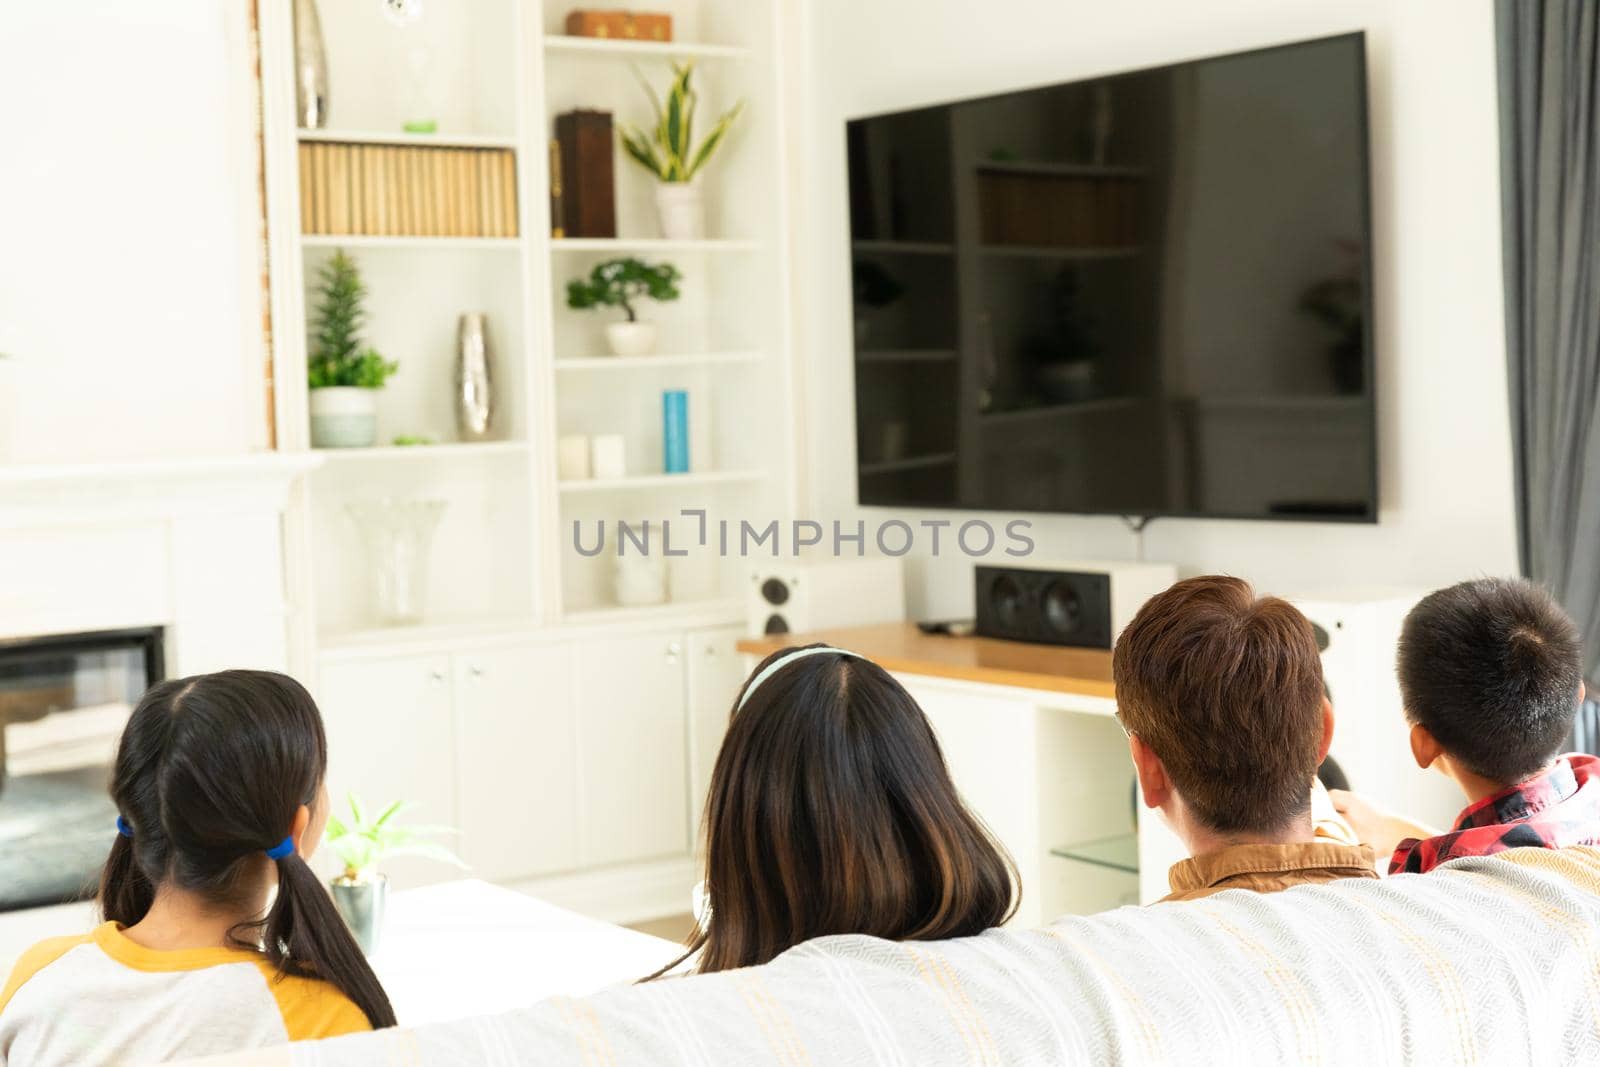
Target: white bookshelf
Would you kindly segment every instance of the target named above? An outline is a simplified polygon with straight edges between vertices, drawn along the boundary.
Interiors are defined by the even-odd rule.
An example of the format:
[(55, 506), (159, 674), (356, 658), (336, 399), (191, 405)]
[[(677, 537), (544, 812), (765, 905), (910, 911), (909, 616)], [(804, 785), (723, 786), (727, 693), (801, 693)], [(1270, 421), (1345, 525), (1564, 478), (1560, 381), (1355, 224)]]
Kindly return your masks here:
[[(369, 291), (367, 340), (402, 368), (380, 397), (380, 436), (375, 448), (316, 451), (325, 461), (298, 503), (288, 535), (304, 656), (410, 650), (514, 631), (607, 627), (737, 617), (744, 567), (737, 561), (709, 560), (669, 603), (654, 608), (621, 608), (608, 598), (609, 562), (572, 551), (573, 523), (639, 521), (703, 506), (714, 519), (768, 521), (792, 517), (796, 491), (786, 185), (790, 167), (782, 71), (785, 7), (780, 0), (667, 0), (650, 8), (673, 14), (675, 41), (662, 43), (566, 37), (567, 4), (522, 0), (427, 5), (419, 22), (396, 28), (375, 4), (319, 3), (330, 73), (332, 126), (308, 131), (294, 121), (291, 2), (268, 0), (261, 17), (279, 443), (288, 451), (309, 450), (305, 334), (316, 270), (340, 248), (356, 259)], [(553, 239), (549, 229), (548, 148), (556, 115), (580, 106), (611, 111), (620, 122), (645, 123), (649, 106), (636, 75), (664, 86), (673, 61), (695, 60), (702, 116), (712, 116), (742, 98), (747, 109), (705, 176), (709, 236), (700, 241), (665, 240), (656, 226), (652, 179), (618, 150), (615, 162), (618, 237)], [(510, 150), (517, 160), (517, 237), (301, 235), (296, 150), (304, 142)], [(368, 614), (361, 579), (362, 556), (345, 505), (372, 496), (441, 498), (447, 505), (432, 552), (431, 615), (419, 627), (376, 628)], [(659, 356), (603, 355), (606, 315), (565, 308), (565, 284), (610, 257), (671, 261), (684, 274), (679, 302), (643, 308), (660, 331)], [(456, 441), (450, 382), (457, 315), (480, 311), (488, 314), (499, 418), (494, 441)], [(567, 434), (622, 434), (629, 464), (622, 479), (562, 483), (556, 476), (556, 440)], [(691, 442), (709, 448), (685, 475), (661, 471), (661, 392), (689, 391)], [(401, 124), (421, 116), (437, 120), (437, 133), (407, 133)], [(396, 446), (399, 435), (427, 435), (437, 444)], [(409, 77), (419, 54), (424, 76)]]
[(677, 41), (667, 42), (589, 38), (550, 34), (545, 38), (544, 47), (549, 55), (602, 59), (616, 59), (723, 60), (745, 61), (750, 57), (751, 49), (741, 46)]

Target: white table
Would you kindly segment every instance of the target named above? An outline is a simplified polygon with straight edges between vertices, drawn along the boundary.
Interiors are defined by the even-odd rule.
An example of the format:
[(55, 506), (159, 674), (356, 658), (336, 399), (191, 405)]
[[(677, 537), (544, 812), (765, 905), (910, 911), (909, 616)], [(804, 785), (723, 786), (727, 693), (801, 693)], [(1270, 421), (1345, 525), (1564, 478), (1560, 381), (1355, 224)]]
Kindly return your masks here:
[[(474, 879), (396, 892), (391, 898), (383, 939), (371, 962), (391, 998), (400, 1024), (410, 1026), (519, 1008), (553, 995), (579, 996), (637, 980), (675, 959), (681, 950), (671, 942), (564, 910), (523, 894)], [(94, 925), (93, 905), (83, 904), (0, 914), (0, 958), (6, 974), (22, 951), (44, 937), (85, 932)]]
[(474, 879), (397, 892), (391, 899), (384, 937), (371, 962), (391, 998), (399, 1023), (409, 1026), (511, 1010), (554, 995), (580, 996), (638, 980), (670, 962), (682, 952), (680, 947), (666, 940), (567, 911), (523, 894)]

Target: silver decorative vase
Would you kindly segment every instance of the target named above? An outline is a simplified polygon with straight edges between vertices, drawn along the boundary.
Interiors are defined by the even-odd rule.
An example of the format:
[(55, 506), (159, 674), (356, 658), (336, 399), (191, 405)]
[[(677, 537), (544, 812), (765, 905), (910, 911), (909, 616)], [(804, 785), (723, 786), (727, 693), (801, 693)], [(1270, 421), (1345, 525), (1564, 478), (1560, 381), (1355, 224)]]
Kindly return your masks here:
[(315, 0), (294, 0), (294, 17), (295, 72), (297, 101), (297, 120), (300, 128), (315, 129), (326, 127), (328, 119), (329, 83), (325, 47)]
[(389, 884), (386, 875), (378, 875), (355, 879), (341, 876), (329, 885), (336, 908), (347, 924), (364, 954), (370, 956), (379, 949), (385, 917)]
[(460, 316), (458, 326), (454, 397), (459, 438), (463, 441), (480, 441), (489, 439), (494, 429), (495, 417), (492, 360), (487, 338), (487, 321), (484, 313), (467, 313)]

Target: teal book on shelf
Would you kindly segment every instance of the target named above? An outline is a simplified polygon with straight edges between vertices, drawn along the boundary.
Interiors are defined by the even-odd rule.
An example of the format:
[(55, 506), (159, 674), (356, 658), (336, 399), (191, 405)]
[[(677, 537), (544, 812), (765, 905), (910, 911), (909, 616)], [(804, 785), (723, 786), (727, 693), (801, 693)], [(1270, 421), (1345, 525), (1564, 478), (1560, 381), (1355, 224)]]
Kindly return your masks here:
[(684, 390), (665, 390), (663, 394), (663, 442), (664, 472), (670, 474), (690, 472), (688, 393)]

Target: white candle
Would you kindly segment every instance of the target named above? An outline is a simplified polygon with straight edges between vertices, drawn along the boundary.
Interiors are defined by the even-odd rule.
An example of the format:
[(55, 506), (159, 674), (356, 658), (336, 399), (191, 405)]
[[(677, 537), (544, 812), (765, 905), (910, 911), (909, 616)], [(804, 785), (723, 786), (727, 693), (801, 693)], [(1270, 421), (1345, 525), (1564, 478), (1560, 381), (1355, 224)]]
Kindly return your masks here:
[(568, 435), (558, 438), (558, 478), (563, 481), (588, 480), (591, 476), (590, 447), (588, 438), (581, 435)]
[(590, 444), (591, 467), (593, 478), (600, 480), (614, 480), (624, 478), (626, 473), (625, 452), (625, 444), (623, 435), (597, 435), (592, 438)]

